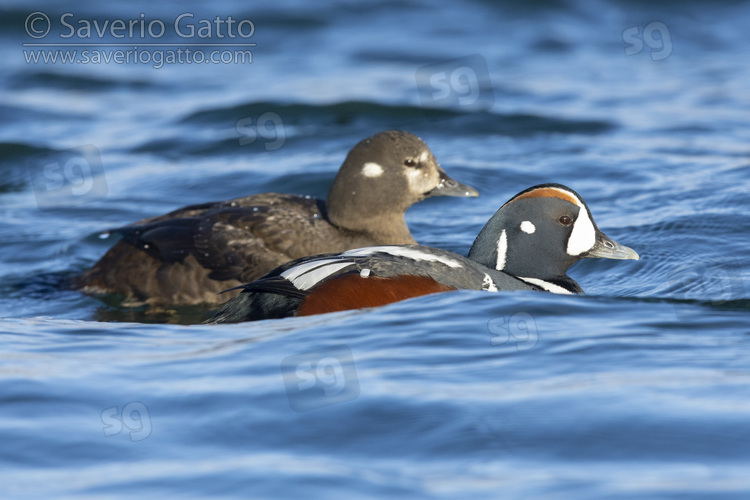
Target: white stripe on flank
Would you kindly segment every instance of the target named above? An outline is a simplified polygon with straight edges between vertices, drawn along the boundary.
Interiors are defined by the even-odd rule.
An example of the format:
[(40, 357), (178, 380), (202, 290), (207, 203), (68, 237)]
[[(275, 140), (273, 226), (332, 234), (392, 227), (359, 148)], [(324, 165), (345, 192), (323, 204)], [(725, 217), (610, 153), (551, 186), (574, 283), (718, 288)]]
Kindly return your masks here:
[(340, 255), (349, 257), (368, 256), (378, 253), (384, 253), (395, 256), (403, 257), (418, 261), (438, 262), (452, 268), (462, 267), (463, 265), (458, 261), (445, 256), (433, 254), (410, 248), (399, 246), (375, 246), (345, 251)]
[(560, 286), (553, 283), (548, 282), (544, 280), (536, 278), (518, 277), (520, 279), (526, 282), (540, 287), (547, 291), (558, 294), (572, 294), (574, 293)]
[(493, 292), (497, 292), (498, 290), (497, 286), (496, 285), (492, 279), (488, 274), (485, 274), (483, 281), (482, 288), (483, 290)]
[(340, 270), (353, 265), (352, 261), (343, 261), (336, 259), (323, 259), (302, 263), (281, 273), (281, 276), (293, 283), (295, 287), (301, 290), (307, 290), (315, 286), (326, 278)]
[(496, 269), (502, 271), (504, 268), (506, 263), (507, 249), (507, 235), (505, 229), (503, 229), (497, 243), (497, 256)]

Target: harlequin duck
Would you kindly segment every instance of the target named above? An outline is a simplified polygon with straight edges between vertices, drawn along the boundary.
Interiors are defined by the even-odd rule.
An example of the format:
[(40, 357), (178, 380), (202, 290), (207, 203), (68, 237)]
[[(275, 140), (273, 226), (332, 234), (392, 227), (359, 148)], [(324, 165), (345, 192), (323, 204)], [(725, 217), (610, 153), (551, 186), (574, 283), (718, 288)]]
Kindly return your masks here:
[(194, 205), (110, 231), (123, 237), (91, 269), (73, 279), (73, 287), (90, 294), (116, 293), (126, 296), (123, 305), (160, 304), (180, 305), (221, 302), (226, 299), (217, 292), (258, 278), (281, 264), (300, 257), (367, 246), (387, 244), (399, 245), (416, 243), (405, 222), (404, 213), (413, 204), (430, 196), (476, 197), (477, 191), (450, 178), (439, 165), (429, 148), (421, 139), (405, 131), (385, 131), (359, 142), (348, 154), (329, 191), (327, 202), (309, 197), (272, 193), (258, 194), (223, 202)]
[(581, 287), (566, 274), (569, 267), (582, 258), (639, 259), (637, 252), (613, 241), (599, 230), (582, 198), (571, 189), (559, 184), (541, 184), (521, 192), (501, 207), (482, 229), (466, 257), (447, 251), (420, 245), (379, 246), (299, 259), (278, 268), (257, 281), (240, 287), (243, 293), (227, 302), (207, 323), (228, 323), (314, 314), (382, 305), (416, 296), (459, 289), (493, 290), (532, 290), (566, 294), (583, 293)]

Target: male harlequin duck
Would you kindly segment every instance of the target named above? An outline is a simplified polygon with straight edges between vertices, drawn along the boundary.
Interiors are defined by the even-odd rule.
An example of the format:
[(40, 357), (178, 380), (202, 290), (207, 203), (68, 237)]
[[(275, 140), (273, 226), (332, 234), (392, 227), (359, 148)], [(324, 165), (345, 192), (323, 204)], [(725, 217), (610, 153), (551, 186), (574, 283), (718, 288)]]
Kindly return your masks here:
[(126, 296), (125, 305), (156, 304), (180, 305), (221, 302), (227, 298), (217, 292), (258, 278), (281, 264), (300, 257), (361, 247), (386, 244), (399, 245), (416, 243), (405, 222), (404, 213), (413, 204), (430, 196), (477, 197), (477, 191), (450, 178), (442, 169), (426, 144), (416, 136), (404, 131), (384, 131), (360, 142), (349, 152), (330, 189), (326, 202), (308, 197), (271, 193), (259, 194), (222, 202), (188, 206), (166, 214), (112, 230), (123, 237), (91, 269), (73, 279), (73, 287), (90, 294), (116, 293)]
[(467, 258), (451, 252), (420, 245), (379, 246), (299, 259), (278, 268), (255, 282), (242, 286), (242, 293), (229, 301), (206, 323), (228, 323), (314, 314), (382, 305), (412, 297), (458, 289), (497, 290), (534, 290), (565, 294), (583, 293), (581, 287), (566, 274), (569, 267), (582, 258), (639, 259), (637, 252), (611, 240), (598, 229), (586, 204), (572, 189), (558, 184), (542, 184), (521, 192), (501, 207), (482, 229), (472, 246)]

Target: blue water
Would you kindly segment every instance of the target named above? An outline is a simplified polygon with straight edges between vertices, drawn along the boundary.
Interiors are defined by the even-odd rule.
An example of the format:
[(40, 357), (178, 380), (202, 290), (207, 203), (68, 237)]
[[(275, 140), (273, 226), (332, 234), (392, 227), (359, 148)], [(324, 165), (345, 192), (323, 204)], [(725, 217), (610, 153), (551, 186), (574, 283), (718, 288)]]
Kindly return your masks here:
[[(750, 69), (748, 65), (750, 5), (742, 2), (532, 2), (472, 2), (435, 6), (430, 2), (280, 2), (263, 7), (223, 2), (182, 2), (180, 7), (137, 1), (115, 7), (79, 0), (28, 5), (11, 1), (0, 6), (0, 214), (0, 498), (635, 498), (750, 498)], [(537, 182), (568, 184), (585, 198), (601, 229), (641, 254), (641, 261), (581, 261), (571, 271), (588, 295), (571, 297), (542, 294), (460, 292), (423, 297), (377, 309), (239, 325), (201, 326), (197, 310), (131, 310), (65, 289), (66, 279), (92, 265), (115, 240), (99, 237), (104, 230), (191, 204), (271, 191), (324, 195), (348, 149), (362, 138), (392, 127), (420, 134), (450, 175), (479, 189), (478, 199), (430, 199), (411, 208), (406, 217), (417, 241), (464, 253), (490, 215), (512, 195)], [(110, 35), (66, 38), (60, 16), (69, 12), (67, 21), (162, 20), (168, 30), (159, 43), (184, 43), (171, 29), (175, 18), (253, 20), (255, 32), (241, 43), (253, 43), (251, 64), (100, 64), (26, 63), (23, 43), (123, 43)], [(35, 10), (51, 18), (51, 31), (39, 40), (28, 35), (23, 25)], [(228, 43), (216, 35), (190, 42)]]

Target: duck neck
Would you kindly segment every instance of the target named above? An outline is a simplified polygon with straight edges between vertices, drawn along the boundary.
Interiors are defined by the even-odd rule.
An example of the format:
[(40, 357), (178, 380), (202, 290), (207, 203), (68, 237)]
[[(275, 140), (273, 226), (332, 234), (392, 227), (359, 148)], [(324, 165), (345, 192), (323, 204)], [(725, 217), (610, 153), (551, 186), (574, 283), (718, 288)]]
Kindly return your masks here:
[(342, 230), (361, 236), (373, 244), (385, 244), (400, 245), (416, 243), (410, 232), (402, 213), (385, 213), (365, 215), (343, 211), (337, 211), (329, 207), (328, 218), (333, 225)]

